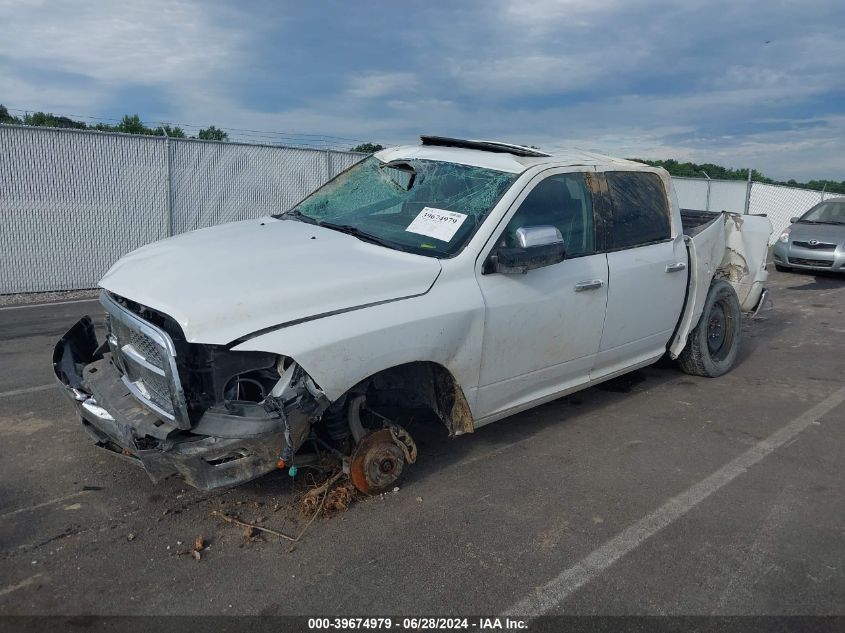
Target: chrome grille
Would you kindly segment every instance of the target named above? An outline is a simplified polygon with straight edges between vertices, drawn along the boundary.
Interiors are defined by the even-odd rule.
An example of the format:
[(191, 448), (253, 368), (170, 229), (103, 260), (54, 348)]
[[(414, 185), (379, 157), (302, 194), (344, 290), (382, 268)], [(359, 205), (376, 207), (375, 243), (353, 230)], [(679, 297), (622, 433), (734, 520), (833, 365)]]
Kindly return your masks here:
[(139, 401), (163, 419), (174, 422), (181, 428), (190, 428), (184, 397), (175, 361), (175, 350), (172, 340), (166, 332), (139, 317), (111, 299), (107, 294), (103, 293), (100, 300), (109, 315), (109, 331), (108, 341), (114, 364), (120, 370), (124, 384)]
[(815, 250), (835, 250), (836, 244), (817, 242), (797, 241), (793, 241), (792, 244), (799, 247), (804, 248)]
[(123, 359), (123, 365), (126, 371), (124, 375), (136, 385), (141, 392), (155, 405), (172, 416), (173, 412), (173, 404), (170, 399), (170, 388), (167, 383), (167, 379), (146, 367), (132, 361), (124, 352)]
[(112, 322), (112, 333), (122, 349), (129, 344), (135, 352), (149, 363), (162, 370), (165, 368), (165, 364), (164, 357), (166, 353), (161, 347), (140, 331), (135, 330), (129, 327), (126, 323), (119, 321)]
[(163, 369), (165, 365), (163, 357), (163, 350), (158, 346), (148, 337), (140, 332), (130, 330), (130, 343), (138, 352), (150, 362), (158, 367)]

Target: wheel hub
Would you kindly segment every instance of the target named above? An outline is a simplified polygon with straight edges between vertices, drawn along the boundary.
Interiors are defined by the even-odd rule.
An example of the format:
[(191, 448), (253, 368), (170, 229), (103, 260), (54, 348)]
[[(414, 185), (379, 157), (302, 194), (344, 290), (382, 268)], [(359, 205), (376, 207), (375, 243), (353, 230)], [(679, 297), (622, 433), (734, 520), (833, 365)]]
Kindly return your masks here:
[(726, 317), (724, 309), (720, 304), (716, 304), (711, 311), (708, 322), (707, 341), (709, 350), (713, 355), (720, 350), (725, 341), (726, 335)]
[(395, 440), (390, 430), (385, 428), (369, 434), (362, 439), (353, 452), (350, 463), (350, 476), (356, 488), (367, 494), (372, 494), (382, 492), (394, 484), (401, 474), (406, 462), (406, 452)]

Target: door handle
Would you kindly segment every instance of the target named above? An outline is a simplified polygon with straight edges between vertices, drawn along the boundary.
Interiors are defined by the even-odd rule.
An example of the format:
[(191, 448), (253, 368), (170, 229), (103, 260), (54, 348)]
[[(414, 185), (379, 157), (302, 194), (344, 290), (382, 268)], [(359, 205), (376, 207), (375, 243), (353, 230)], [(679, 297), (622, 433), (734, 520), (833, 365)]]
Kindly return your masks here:
[(601, 280), (596, 279), (596, 280), (583, 281), (575, 284), (575, 291), (580, 292), (588, 290), (592, 290), (601, 288), (605, 283)]
[(666, 266), (665, 271), (666, 273), (670, 273), (682, 271), (686, 269), (686, 264), (682, 262), (675, 262), (677, 263), (670, 264)]

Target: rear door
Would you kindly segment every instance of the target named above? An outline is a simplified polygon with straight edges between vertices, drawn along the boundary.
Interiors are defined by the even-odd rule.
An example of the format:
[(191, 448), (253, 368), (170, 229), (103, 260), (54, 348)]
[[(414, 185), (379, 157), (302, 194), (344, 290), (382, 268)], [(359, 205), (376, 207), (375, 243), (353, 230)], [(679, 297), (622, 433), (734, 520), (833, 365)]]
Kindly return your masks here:
[(677, 323), (682, 309), (687, 286), (688, 258), (681, 228), (673, 225), (673, 215), (664, 182), (657, 173), (634, 171), (604, 171), (601, 176), (609, 208), (605, 234), (609, 273), (609, 285), (605, 323), (597, 357), (591, 373), (591, 379), (596, 379), (661, 357)]

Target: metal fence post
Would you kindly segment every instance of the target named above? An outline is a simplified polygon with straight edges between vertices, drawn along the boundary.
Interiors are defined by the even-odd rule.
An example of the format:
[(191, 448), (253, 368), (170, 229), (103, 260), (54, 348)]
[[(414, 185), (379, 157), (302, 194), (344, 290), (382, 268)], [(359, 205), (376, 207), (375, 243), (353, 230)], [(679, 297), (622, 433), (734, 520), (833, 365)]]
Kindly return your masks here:
[(326, 174), (326, 182), (332, 178), (332, 166), (331, 153), (327, 146), (325, 152)]
[(167, 178), (167, 199), (165, 225), (167, 230), (167, 237), (173, 236), (173, 202), (172, 179), (172, 175), (171, 142), (166, 130), (162, 127), (165, 137), (166, 160)]
[(825, 200), (826, 183), (827, 184), (826, 182), (823, 186), (823, 188), (821, 191), (820, 198), (820, 202)]
[(750, 207), (750, 203), (752, 184), (752, 170), (749, 168), (748, 172), (746, 192), (744, 214), (749, 214)]
[(705, 210), (709, 212), (710, 210), (711, 188), (711, 179), (706, 172), (702, 171), (707, 180), (707, 186)]

